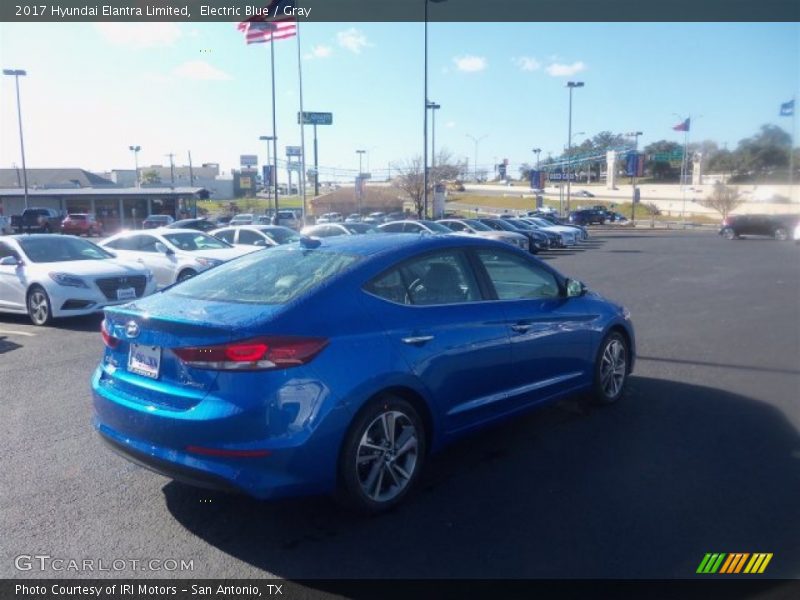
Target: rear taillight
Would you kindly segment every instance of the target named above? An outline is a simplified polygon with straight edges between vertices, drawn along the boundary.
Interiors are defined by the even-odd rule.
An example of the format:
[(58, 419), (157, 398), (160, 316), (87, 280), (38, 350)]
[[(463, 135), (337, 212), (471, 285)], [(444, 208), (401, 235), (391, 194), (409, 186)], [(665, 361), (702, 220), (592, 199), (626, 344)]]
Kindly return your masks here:
[(186, 364), (196, 368), (218, 370), (261, 370), (287, 368), (308, 363), (328, 345), (328, 339), (318, 338), (286, 336), (284, 337), (263, 337), (225, 344), (203, 347), (172, 348), (173, 353)]
[(101, 323), (101, 335), (105, 346), (111, 349), (115, 349), (119, 345), (120, 340), (112, 335), (108, 328), (105, 318)]

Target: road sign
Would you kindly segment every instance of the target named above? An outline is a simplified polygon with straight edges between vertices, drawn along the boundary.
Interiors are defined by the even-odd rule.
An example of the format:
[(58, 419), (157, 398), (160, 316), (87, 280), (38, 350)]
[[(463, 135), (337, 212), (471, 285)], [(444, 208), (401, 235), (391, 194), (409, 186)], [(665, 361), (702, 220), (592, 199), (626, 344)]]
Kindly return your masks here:
[(245, 167), (250, 167), (257, 166), (258, 163), (258, 159), (257, 155), (240, 155), (240, 166)]
[[(332, 113), (324, 112), (308, 112), (306, 111), (302, 113), (303, 117), (303, 125), (332, 125)], [(301, 113), (298, 112), (298, 124), (300, 123)]]
[(292, 156), (301, 156), (302, 154), (302, 148), (299, 146), (286, 146), (286, 155), (287, 157)]
[[(551, 181), (567, 181), (567, 174), (560, 172), (550, 172), (548, 175), (548, 179)], [(572, 172), (569, 175), (569, 181), (576, 181), (577, 177), (576, 173)]]

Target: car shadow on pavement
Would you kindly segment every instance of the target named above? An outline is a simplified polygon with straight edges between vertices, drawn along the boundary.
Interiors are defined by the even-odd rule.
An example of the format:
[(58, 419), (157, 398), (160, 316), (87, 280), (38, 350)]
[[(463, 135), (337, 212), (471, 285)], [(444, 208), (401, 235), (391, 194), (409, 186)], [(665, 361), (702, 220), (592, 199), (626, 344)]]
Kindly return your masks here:
[(8, 339), (7, 336), (0, 336), (0, 354), (4, 354), (23, 347), (22, 345)]
[(344, 511), (323, 497), (268, 502), (200, 490), (172, 482), (163, 487), (167, 507), (179, 523), (202, 540), (264, 572), (290, 579), (344, 578), (692, 578), (706, 552), (773, 552), (769, 577), (797, 577), (800, 560), (800, 522), (797, 518), (797, 500), (800, 496), (800, 435), (781, 412), (763, 403), (723, 390), (652, 378), (632, 377), (625, 399), (614, 406), (594, 409), (577, 400), (568, 400), (465, 439), (430, 460), (416, 494), (387, 514), (367, 518)]
[(0, 316), (0, 324), (8, 325), (12, 326), (17, 325), (23, 325), (30, 326), (30, 332), (35, 334), (38, 331), (44, 331), (48, 329), (58, 329), (72, 331), (99, 331), (100, 325), (103, 318), (102, 312), (88, 315), (70, 317), (55, 319), (50, 325), (43, 327), (37, 327), (33, 325), (30, 319), (27, 315), (15, 314), (4, 314)]

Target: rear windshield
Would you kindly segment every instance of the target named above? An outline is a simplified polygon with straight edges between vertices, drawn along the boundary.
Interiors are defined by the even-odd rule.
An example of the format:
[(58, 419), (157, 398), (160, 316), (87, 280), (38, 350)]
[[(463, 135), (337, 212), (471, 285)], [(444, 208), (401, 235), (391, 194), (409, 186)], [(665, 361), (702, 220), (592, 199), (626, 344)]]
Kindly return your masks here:
[(45, 263), (84, 260), (104, 260), (113, 257), (110, 253), (90, 242), (71, 236), (49, 236), (45, 238), (30, 238), (20, 239), (19, 243), (29, 260), (35, 263)]
[(300, 238), (299, 234), (293, 230), (283, 227), (268, 227), (259, 230), (278, 244), (283, 244), (291, 242), (298, 241)]
[(178, 285), (165, 293), (204, 300), (253, 304), (285, 304), (306, 293), (347, 269), (362, 257), (307, 249), (293, 244), (275, 247), (267, 252), (255, 252), (207, 271)]
[(211, 250), (230, 248), (232, 246), (225, 242), (206, 234), (199, 232), (193, 233), (185, 233), (165, 234), (164, 237), (166, 239), (177, 248), (186, 251)]

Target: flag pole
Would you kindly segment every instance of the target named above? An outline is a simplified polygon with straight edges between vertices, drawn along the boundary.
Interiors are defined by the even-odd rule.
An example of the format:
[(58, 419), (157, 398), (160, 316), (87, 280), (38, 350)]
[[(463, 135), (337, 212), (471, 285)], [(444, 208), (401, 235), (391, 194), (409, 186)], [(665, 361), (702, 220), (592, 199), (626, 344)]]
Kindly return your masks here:
[(273, 162), (272, 170), (273, 184), (275, 218), (277, 219), (279, 205), (278, 196), (277, 148), (276, 106), (275, 64), (274, 43), (274, 29), (272, 29), (270, 37), (271, 73), (272, 112)]
[[(301, 42), (300, 44), (300, 24), (298, 19), (296, 26), (299, 87), (300, 117), (301, 149), (301, 163), (300, 184), (302, 196), (302, 204), (303, 214), (302, 221), (305, 226), (307, 211), (306, 186), (305, 178), (306, 174), (305, 165), (305, 147), (304, 130), (305, 126), (304, 119), (303, 96), (302, 71)], [(318, 177), (317, 173), (314, 177)]]
[(793, 189), (794, 156), (794, 152), (796, 136), (796, 96), (792, 95), (792, 118), (793, 122), (792, 127), (792, 138), (790, 148), (789, 175), (789, 196), (790, 202), (792, 201)]

